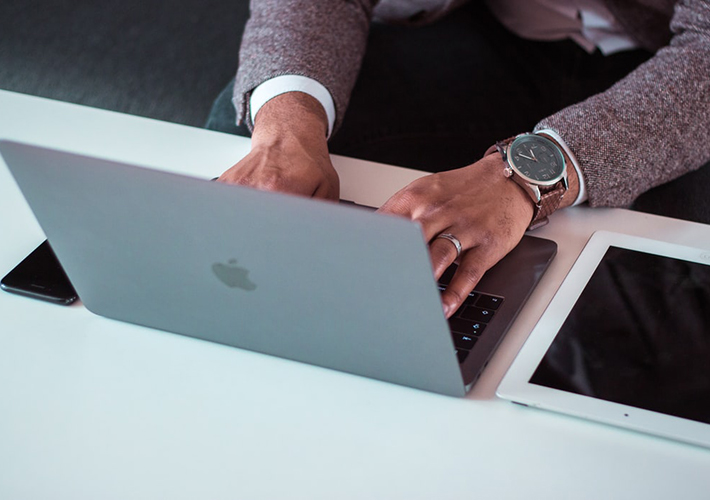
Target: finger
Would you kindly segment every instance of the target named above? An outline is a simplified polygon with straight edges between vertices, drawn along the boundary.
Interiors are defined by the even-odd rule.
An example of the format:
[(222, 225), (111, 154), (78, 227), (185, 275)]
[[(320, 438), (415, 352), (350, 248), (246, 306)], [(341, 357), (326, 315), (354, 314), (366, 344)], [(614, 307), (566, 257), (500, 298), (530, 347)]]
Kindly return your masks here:
[(491, 261), (478, 249), (471, 249), (463, 256), (455, 273), (446, 289), (442, 294), (442, 304), (447, 318), (454, 314), (459, 308), (478, 283), (486, 271), (496, 263)]
[[(441, 213), (425, 203), (418, 202), (415, 198), (411, 197), (408, 192), (404, 192), (402, 196), (395, 196), (391, 198), (377, 210), (378, 212), (401, 216), (419, 224), (422, 231), (423, 239), (431, 245), (435, 241), (437, 236), (448, 231), (452, 221), (451, 218)], [(432, 257), (432, 262), (436, 270), (438, 267), (437, 263), (443, 259), (444, 248), (451, 247), (453, 250), (455, 259), (458, 253), (453, 243), (445, 241), (446, 245), (435, 245), (436, 250)]]
[(415, 180), (398, 191), (391, 197), (380, 207), (380, 211), (409, 218), (413, 220), (418, 220), (431, 211), (433, 207), (439, 206), (440, 202), (437, 197), (432, 195), (433, 190), (430, 185), (432, 179), (436, 179), (437, 174), (433, 174)]
[(238, 184), (237, 179), (235, 175), (235, 166), (223, 172), (219, 177), (215, 178), (217, 182), (232, 184)]
[(396, 193), (380, 206), (377, 211), (383, 213), (387, 213), (393, 215), (403, 216), (411, 219), (412, 217), (411, 209), (413, 201), (406, 193), (405, 188)]
[(453, 242), (443, 238), (434, 238), (429, 245), (429, 249), (430, 257), (435, 278), (438, 280), (446, 270), (458, 257), (458, 252), (456, 247)]
[(318, 184), (311, 196), (315, 198), (336, 201), (338, 201), (340, 197), (339, 190), (339, 180), (336, 180), (336, 184), (333, 184), (326, 179)]

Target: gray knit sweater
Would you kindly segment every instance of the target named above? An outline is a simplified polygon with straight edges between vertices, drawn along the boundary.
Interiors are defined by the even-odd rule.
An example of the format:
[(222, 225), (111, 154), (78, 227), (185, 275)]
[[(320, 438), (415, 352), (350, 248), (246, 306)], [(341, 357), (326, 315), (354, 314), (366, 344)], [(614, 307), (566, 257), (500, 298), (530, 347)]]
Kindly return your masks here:
[[(710, 160), (710, 0), (606, 0), (607, 6), (639, 45), (655, 52), (655, 56), (608, 90), (542, 120), (535, 128), (550, 128), (558, 132), (577, 157), (585, 178), (590, 206), (627, 206), (644, 191), (698, 168)], [(416, 16), (417, 22), (432, 21), (459, 5), (464, 0), (384, 0), (379, 3), (375, 0), (251, 0), (251, 17), (244, 32), (234, 96), (238, 120), (249, 120), (248, 104), (251, 91), (265, 80), (283, 74), (305, 75), (321, 82), (333, 96), (337, 114), (336, 129), (341, 121), (363, 57), (370, 23), (374, 16), (389, 21), (401, 21), (416, 13), (427, 12)]]

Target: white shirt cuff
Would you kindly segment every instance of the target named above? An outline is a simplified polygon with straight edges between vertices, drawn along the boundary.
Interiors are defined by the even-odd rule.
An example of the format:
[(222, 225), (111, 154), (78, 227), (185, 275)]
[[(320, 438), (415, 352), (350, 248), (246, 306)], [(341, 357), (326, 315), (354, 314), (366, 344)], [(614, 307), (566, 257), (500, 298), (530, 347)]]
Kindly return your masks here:
[(294, 91), (302, 92), (311, 96), (320, 102), (326, 113), (328, 121), (328, 128), (327, 137), (329, 138), (332, 132), (336, 118), (334, 101), (328, 90), (320, 83), (310, 78), (298, 75), (282, 75), (268, 80), (256, 87), (252, 93), (250, 100), (250, 112), (252, 123), (261, 107), (267, 102), (278, 95)]
[(537, 133), (543, 133), (553, 138), (563, 149), (571, 161), (572, 165), (576, 172), (579, 182), (579, 193), (572, 206), (578, 205), (587, 201), (587, 195), (585, 181), (581, 169), (575, 156), (560, 136), (553, 129), (541, 129), (534, 132)]

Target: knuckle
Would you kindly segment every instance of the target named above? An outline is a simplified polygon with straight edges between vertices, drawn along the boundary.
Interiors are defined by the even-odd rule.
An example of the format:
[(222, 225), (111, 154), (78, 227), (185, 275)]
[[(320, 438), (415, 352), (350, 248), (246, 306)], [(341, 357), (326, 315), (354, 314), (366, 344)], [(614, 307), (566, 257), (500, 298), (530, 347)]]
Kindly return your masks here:
[(391, 198), (383, 205), (382, 209), (388, 212), (402, 215), (409, 214), (411, 207), (415, 207), (417, 204), (417, 199), (416, 195), (412, 193), (411, 188), (405, 188)]
[(441, 178), (441, 174), (433, 174), (417, 179), (402, 189), (394, 196), (390, 199), (386, 205), (388, 210), (399, 213), (407, 213), (415, 221), (424, 224), (441, 211), (446, 205), (448, 199)]
[(259, 180), (259, 184), (261, 188), (272, 191), (280, 191), (285, 184), (284, 180), (279, 171), (271, 170), (269, 169), (263, 173)]
[(427, 199), (429, 200), (437, 198), (437, 195), (442, 192), (441, 174), (434, 173), (418, 179), (409, 184), (404, 190), (411, 196), (417, 199)]
[(416, 186), (408, 186), (401, 191), (398, 197), (398, 201), (403, 205), (408, 206), (415, 206), (419, 204), (424, 195), (423, 190)]
[(485, 248), (489, 248), (493, 244), (494, 244), (497, 238), (495, 232), (489, 229), (478, 230), (479, 245)]

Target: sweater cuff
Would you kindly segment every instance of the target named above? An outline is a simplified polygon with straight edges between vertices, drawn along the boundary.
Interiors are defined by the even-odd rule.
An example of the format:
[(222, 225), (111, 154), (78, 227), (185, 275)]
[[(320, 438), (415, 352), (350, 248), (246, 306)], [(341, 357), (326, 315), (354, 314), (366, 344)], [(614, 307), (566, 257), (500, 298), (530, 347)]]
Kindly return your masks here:
[(572, 207), (586, 202), (588, 198), (583, 174), (578, 162), (571, 150), (557, 132), (551, 129), (536, 129), (534, 133), (543, 133), (553, 138), (563, 149), (570, 160), (579, 180), (579, 191), (577, 197), (572, 205)]

